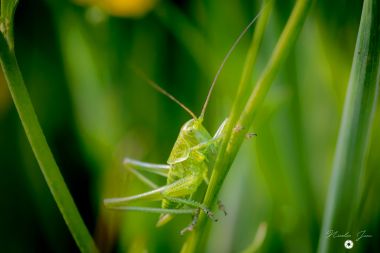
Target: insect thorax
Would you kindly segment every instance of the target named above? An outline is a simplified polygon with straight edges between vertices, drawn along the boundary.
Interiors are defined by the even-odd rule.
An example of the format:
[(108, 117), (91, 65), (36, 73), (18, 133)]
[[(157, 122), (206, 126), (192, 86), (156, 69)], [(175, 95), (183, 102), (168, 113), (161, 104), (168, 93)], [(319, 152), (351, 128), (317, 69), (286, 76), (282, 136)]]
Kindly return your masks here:
[(189, 194), (191, 194), (195, 192), (208, 172), (207, 153), (207, 149), (202, 148), (203, 145), (207, 146), (211, 138), (211, 136), (201, 123), (201, 120), (196, 120), (192, 119), (184, 124), (175, 143), (168, 160), (170, 167), (167, 180), (167, 184), (170, 184), (189, 176), (192, 176), (193, 183), (187, 186)]
[(177, 139), (174, 145), (171, 153), (167, 162), (169, 165), (184, 161), (188, 158), (192, 149), (202, 143), (204, 143), (210, 140), (211, 136), (207, 130), (206, 130), (202, 124), (202, 119), (191, 119), (184, 124), (181, 129)]

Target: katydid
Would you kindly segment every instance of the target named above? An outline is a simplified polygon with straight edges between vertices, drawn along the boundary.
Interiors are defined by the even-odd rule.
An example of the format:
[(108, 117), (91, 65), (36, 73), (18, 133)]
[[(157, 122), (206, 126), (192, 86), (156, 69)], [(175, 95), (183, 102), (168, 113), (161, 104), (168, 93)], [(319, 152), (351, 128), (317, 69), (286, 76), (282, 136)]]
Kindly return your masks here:
[[(208, 174), (213, 168), (228, 121), (226, 118), (212, 137), (203, 125), (204, 115), (212, 92), (219, 75), (231, 53), (246, 32), (253, 24), (260, 14), (260, 12), (240, 34), (224, 58), (214, 78), (199, 117), (197, 117), (192, 111), (170, 94), (164, 90), (154, 82), (143, 75), (142, 76), (149, 84), (175, 102), (190, 114), (192, 118), (183, 125), (180, 131), (166, 164), (156, 164), (143, 162), (128, 158), (124, 158), (124, 164), (128, 170), (144, 183), (152, 189), (152, 190), (136, 195), (125, 197), (109, 198), (104, 200), (105, 206), (113, 209), (157, 213), (161, 214), (156, 226), (162, 226), (172, 219), (173, 215), (182, 214), (192, 214), (194, 218), (191, 224), (180, 232), (181, 234), (194, 228), (200, 211), (205, 212), (211, 220), (217, 221), (209, 208), (202, 204), (192, 199), (192, 197), (197, 191), (202, 182), (208, 183)], [(157, 174), (167, 178), (166, 185), (159, 187), (149, 179), (139, 172), (142, 171)], [(138, 201), (162, 201), (161, 208), (157, 208), (130, 206), (128, 204)], [(221, 209), (225, 212), (222, 204), (218, 204)]]

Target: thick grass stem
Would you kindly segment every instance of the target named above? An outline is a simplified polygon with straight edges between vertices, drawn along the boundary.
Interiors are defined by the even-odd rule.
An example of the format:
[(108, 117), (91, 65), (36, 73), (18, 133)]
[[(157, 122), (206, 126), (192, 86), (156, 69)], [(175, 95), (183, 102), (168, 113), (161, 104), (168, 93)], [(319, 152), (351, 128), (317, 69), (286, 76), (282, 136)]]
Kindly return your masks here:
[[(269, 62), (260, 77), (254, 89), (245, 106), (239, 104), (246, 102), (239, 97), (236, 97), (235, 104), (231, 113), (231, 116), (227, 126), (226, 135), (223, 141), (211, 178), (204, 200), (205, 206), (213, 206), (215, 203), (222, 184), (232, 164), (259, 107), (262, 103), (279, 69), (281, 64), (287, 56), (289, 51), (294, 44), (303, 25), (313, 1), (298, 0), (296, 4), (270, 59)], [(205, 233), (207, 224), (207, 217), (201, 212), (198, 224), (195, 230), (189, 237), (181, 252), (196, 252), (201, 250), (202, 244), (201, 239)], [(255, 48), (258, 48), (261, 41), (260, 36), (262, 36), (261, 32), (262, 26), (258, 31), (258, 35), (254, 36), (250, 51), (244, 69), (238, 95), (245, 91), (250, 78), (249, 77), (254, 65), (257, 52)], [(264, 21), (258, 21), (264, 26), (267, 19), (271, 8), (267, 8), (260, 19), (264, 19)], [(237, 114), (240, 116), (236, 123)], [(244, 108), (242, 112), (240, 108)]]

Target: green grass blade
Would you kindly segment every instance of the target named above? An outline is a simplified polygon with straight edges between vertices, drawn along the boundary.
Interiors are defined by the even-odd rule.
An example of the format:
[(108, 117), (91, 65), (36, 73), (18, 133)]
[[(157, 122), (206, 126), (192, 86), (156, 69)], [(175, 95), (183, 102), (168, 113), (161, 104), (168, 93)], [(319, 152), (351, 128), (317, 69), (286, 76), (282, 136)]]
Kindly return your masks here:
[[(11, 94), (26, 134), (39, 165), (51, 192), (63, 216), (68, 227), (78, 246), (82, 252), (97, 252), (96, 246), (80, 215), (72, 198), (56, 163), (50, 150), (39, 123), (30, 98), (26, 88), (14, 53), (12, 40), (7, 39), (3, 31), (0, 34), (0, 60), (3, 71)], [(5, 16), (6, 19), (12, 18), (9, 16)], [(8, 28), (12, 31), (12, 26)]]
[[(323, 225), (320, 236), (319, 253), (332, 252), (341, 252), (345, 251), (344, 242), (347, 238), (334, 238), (326, 236), (328, 231), (333, 230), (343, 234), (348, 232), (353, 236), (357, 235), (355, 229), (357, 224), (356, 220), (358, 213), (357, 208), (361, 197), (360, 194), (362, 190), (362, 177), (364, 173), (369, 146), (370, 135), (376, 103), (379, 86), (380, 71), (379, 67), (380, 45), (380, 6), (378, 1), (366, 0), (364, 2), (359, 30), (349, 84), (347, 90), (343, 113), (336, 150), (331, 181), (324, 216)], [(354, 241), (355, 237), (350, 239)]]
[[(222, 144), (221, 150), (218, 156), (204, 200), (205, 206), (213, 206), (215, 203), (222, 184), (239, 149), (259, 107), (262, 103), (282, 63), (286, 57), (290, 49), (293, 45), (304, 23), (311, 5), (312, 1), (299, 0), (296, 4), (285, 28), (275, 48), (267, 66), (258, 81), (249, 99), (245, 106), (235, 106), (233, 110), (239, 110), (239, 108), (244, 108), (242, 113), (232, 111), (231, 115), (239, 115), (238, 125), (243, 126), (240, 131), (233, 131), (236, 125), (233, 119), (229, 121), (226, 132), (227, 132)], [(197, 229), (191, 234), (182, 249), (182, 252), (196, 252), (200, 248), (202, 238), (206, 231), (207, 219), (205, 215), (201, 212)], [(247, 60), (245, 64), (255, 64), (254, 60)], [(238, 97), (235, 99), (241, 103), (246, 102)], [(242, 82), (250, 81), (243, 75)], [(252, 69), (254, 66), (245, 66), (244, 69)], [(245, 84), (243, 83), (240, 89), (244, 89)], [(250, 50), (250, 53), (255, 53), (255, 50)], [(263, 17), (268, 17), (264, 12)], [(255, 48), (255, 45), (250, 46)]]

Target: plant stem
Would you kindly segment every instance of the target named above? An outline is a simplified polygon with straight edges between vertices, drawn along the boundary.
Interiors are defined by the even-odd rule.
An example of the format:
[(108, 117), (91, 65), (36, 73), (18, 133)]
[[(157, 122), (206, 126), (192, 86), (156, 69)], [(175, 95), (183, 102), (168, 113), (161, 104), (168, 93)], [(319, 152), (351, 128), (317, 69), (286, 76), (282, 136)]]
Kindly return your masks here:
[(344, 106), (343, 117), (341, 123), (335, 155), (332, 176), (325, 209), (323, 224), (321, 232), (318, 252), (322, 253), (329, 252), (344, 252), (344, 242), (347, 238), (332, 238), (327, 235), (328, 231), (333, 230), (354, 235), (359, 231), (354, 231), (357, 225), (358, 209), (363, 190), (362, 183), (365, 166), (368, 154), (370, 136), (379, 88), (380, 74), (380, 6), (377, 0), (365, 0), (363, 6), (362, 15), (356, 45), (353, 63)]
[(22, 77), (14, 52), (9, 45), (3, 33), (0, 33), (0, 61), (11, 94), (26, 134), (39, 165), (51, 192), (75, 241), (82, 252), (97, 252), (96, 246), (79, 213), (66, 185), (57, 165), (50, 150), (39, 123), (30, 98)]
[[(257, 83), (245, 106), (239, 105), (245, 101), (240, 96), (244, 95), (243, 92), (246, 92), (250, 79), (249, 77), (255, 62), (255, 47), (258, 47), (261, 40), (254, 40), (246, 62), (238, 93), (229, 120), (227, 127), (226, 134), (223, 140), (217, 159), (204, 200), (204, 205), (212, 207), (216, 202), (217, 196), (228, 172), (247, 133), (257, 111), (259, 107), (262, 103), (283, 61), (294, 44), (303, 25), (312, 3), (312, 0), (298, 0), (282, 33), (271, 57), (267, 65)], [(201, 213), (199, 218), (198, 225), (189, 237), (182, 249), (182, 252), (196, 252), (200, 249), (201, 240), (205, 232), (208, 220), (204, 213)], [(270, 11), (270, 8), (264, 10), (263, 16), (259, 19), (267, 19), (266, 11)], [(244, 108), (242, 112), (240, 108)]]

